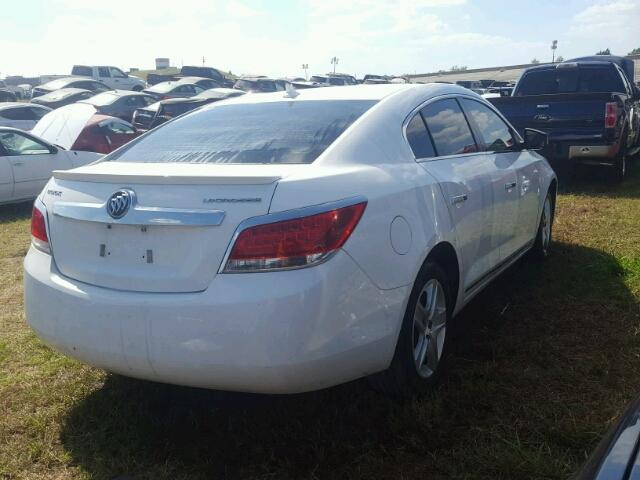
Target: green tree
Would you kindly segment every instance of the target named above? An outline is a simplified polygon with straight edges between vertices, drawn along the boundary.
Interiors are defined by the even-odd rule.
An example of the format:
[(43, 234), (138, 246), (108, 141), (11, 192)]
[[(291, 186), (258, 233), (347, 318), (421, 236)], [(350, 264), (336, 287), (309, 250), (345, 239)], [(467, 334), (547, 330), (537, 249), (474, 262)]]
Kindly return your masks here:
[(540, 62), (537, 58), (533, 58), (530, 63), (533, 64), (539, 64)]
[(596, 55), (611, 55), (611, 52), (609, 48), (604, 49), (606, 50), (602, 50), (596, 53)]
[(564, 61), (564, 60), (563, 56), (559, 56), (555, 59), (557, 60), (555, 61), (559, 63)]
[(640, 47), (633, 49), (632, 51), (627, 54), (629, 55), (640, 55)]
[(463, 66), (453, 65), (450, 70), (452, 72), (456, 72), (465, 71), (469, 68), (467, 66)]

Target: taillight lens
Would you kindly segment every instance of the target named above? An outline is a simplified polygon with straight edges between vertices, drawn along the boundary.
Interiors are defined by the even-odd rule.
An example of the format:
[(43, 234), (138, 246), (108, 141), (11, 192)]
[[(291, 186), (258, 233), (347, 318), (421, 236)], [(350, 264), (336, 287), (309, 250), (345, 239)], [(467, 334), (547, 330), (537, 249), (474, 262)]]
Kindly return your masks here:
[(617, 124), (618, 112), (618, 104), (615, 102), (606, 103), (605, 112), (605, 128), (615, 128)]
[(366, 207), (366, 201), (352, 205), (302, 217), (258, 225), (243, 230), (238, 236), (225, 265), (224, 272), (243, 272), (305, 267), (322, 262), (345, 243), (356, 227)]
[(37, 249), (46, 253), (50, 253), (49, 241), (46, 228), (45, 213), (35, 204), (32, 211), (31, 228), (31, 235), (32, 245)]

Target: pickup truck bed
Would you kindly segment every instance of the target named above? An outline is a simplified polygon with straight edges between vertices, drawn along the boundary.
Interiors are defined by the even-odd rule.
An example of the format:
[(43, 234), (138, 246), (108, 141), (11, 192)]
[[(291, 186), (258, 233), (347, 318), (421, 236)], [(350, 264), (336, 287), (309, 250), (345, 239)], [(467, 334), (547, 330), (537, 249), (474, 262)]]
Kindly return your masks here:
[(581, 159), (585, 164), (591, 160), (596, 163), (611, 163), (609, 159), (617, 156), (620, 146), (618, 139), (619, 133), (614, 129), (605, 129), (605, 118), (606, 104), (615, 102), (621, 105), (627, 101), (627, 95), (615, 93), (564, 93), (560, 94), (537, 95), (518, 97), (502, 97), (489, 99), (514, 126), (522, 134), (524, 128), (534, 128), (545, 132), (549, 135), (550, 149), (547, 153), (554, 159)]

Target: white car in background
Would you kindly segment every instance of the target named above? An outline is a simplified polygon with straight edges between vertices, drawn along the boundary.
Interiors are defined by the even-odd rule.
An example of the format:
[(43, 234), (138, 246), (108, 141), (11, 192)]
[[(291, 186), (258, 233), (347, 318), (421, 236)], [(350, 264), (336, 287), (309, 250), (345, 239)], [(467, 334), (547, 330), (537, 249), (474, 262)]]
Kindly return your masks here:
[(54, 170), (65, 170), (81, 166), (99, 159), (102, 155), (90, 152), (70, 151), (47, 142), (41, 138), (18, 129), (7, 127), (0, 127), (0, 204), (15, 203), (36, 198), (50, 178)]
[(74, 65), (71, 73), (73, 76), (88, 77), (93, 79), (102, 83), (111, 89), (116, 90), (124, 90), (141, 91), (149, 86), (143, 79), (126, 73), (114, 66), (96, 66)]
[(463, 306), (497, 276), (530, 250), (544, 257), (549, 249), (557, 180), (546, 160), (532, 150), (545, 144), (545, 134), (528, 130), (525, 142), (491, 105), (469, 90), (451, 85), (368, 85), (247, 95), (209, 105), (168, 122), (89, 166), (57, 172), (33, 206), (32, 245), (25, 260), (25, 317), (38, 336), (54, 348), (82, 361), (124, 375), (168, 383), (238, 391), (288, 393), (318, 389), (374, 374), (377, 385), (388, 390), (406, 392), (426, 390), (440, 377), (451, 340), (450, 323)]
[(23, 130), (31, 130), (43, 116), (50, 112), (50, 108), (40, 105), (29, 103), (13, 102), (0, 103), (0, 126), (4, 126), (16, 128)]

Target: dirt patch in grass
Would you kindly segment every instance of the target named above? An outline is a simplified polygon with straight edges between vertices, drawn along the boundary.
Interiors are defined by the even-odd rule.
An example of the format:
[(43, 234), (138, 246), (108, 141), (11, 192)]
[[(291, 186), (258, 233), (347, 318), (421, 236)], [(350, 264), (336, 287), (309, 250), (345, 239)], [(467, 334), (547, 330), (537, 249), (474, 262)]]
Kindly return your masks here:
[(568, 478), (583, 462), (604, 431), (640, 389), (640, 176), (636, 174), (622, 186), (575, 180), (559, 197), (553, 254), (544, 265), (521, 261), (469, 305), (457, 320), (458, 340), (445, 383), (428, 397), (401, 401), (377, 395), (362, 381), (311, 394), (278, 397), (222, 393), (147, 383), (110, 375), (62, 357), (41, 344), (25, 326), (22, 310), (21, 263), (29, 241), (27, 206), (0, 209), (0, 403), (0, 478), (111, 478), (121, 475), (152, 479), (259, 478), (289, 479), (314, 478), (489, 478), (493, 479)]

